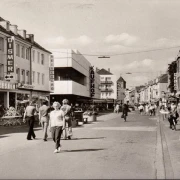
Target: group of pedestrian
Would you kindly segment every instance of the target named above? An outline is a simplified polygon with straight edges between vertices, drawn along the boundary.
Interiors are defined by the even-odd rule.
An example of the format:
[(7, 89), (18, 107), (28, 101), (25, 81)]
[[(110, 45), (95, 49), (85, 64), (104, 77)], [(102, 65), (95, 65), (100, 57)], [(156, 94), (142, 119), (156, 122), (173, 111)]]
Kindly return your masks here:
[[(64, 137), (70, 139), (71, 139), (72, 133), (72, 120), (73, 112), (68, 100), (65, 98), (62, 102), (62, 107), (59, 102), (54, 102), (52, 106), (54, 108), (53, 109), (47, 105), (47, 101), (44, 101), (39, 109), (39, 122), (43, 128), (43, 140), (47, 142), (48, 132), (48, 126), (51, 133), (52, 138), (55, 143), (55, 149), (54, 153), (56, 153), (60, 152), (61, 148), (60, 140), (64, 130), (65, 130)], [(36, 138), (34, 131), (35, 113), (36, 115), (37, 111), (35, 104), (32, 103), (34, 102), (30, 102), (28, 106), (26, 107), (23, 119), (23, 121), (28, 123), (29, 128), (27, 136), (27, 140), (31, 140)], [(66, 125), (68, 129), (66, 130)]]
[(144, 115), (155, 116), (156, 115), (157, 105), (154, 103), (148, 103), (144, 104), (139, 104), (138, 108), (141, 115), (146, 114)]
[(168, 103), (167, 105), (162, 105), (160, 108), (160, 112), (163, 116), (163, 120), (167, 120), (166, 119), (169, 121), (170, 129), (175, 130), (176, 130), (176, 126), (178, 121), (178, 119), (180, 116), (180, 103), (176, 104), (175, 102), (170, 102), (172, 103)]
[(120, 104), (116, 104), (114, 107), (114, 113), (119, 113), (121, 109), (122, 111), (121, 119), (122, 117), (124, 120), (124, 122), (126, 122), (129, 110), (129, 105), (127, 104), (129, 104), (128, 100), (127, 102), (121, 105)]

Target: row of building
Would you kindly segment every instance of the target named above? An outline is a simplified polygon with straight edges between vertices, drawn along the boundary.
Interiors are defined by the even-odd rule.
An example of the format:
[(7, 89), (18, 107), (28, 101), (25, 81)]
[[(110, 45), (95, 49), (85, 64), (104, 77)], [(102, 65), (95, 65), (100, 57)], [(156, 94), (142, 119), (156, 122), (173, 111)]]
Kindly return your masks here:
[(118, 79), (108, 70), (95, 68), (79, 51), (70, 49), (57, 49), (47, 50), (36, 42), (33, 34), (29, 34), (26, 30), (22, 29), (20, 30), (17, 25), (13, 25), (8, 21), (0, 17), (0, 105), (4, 105), (6, 108), (12, 106), (17, 108), (18, 104), (23, 101), (34, 99), (39, 103), (44, 99), (48, 99), (51, 103), (55, 101), (61, 102), (64, 98), (70, 99), (71, 103), (101, 103), (105, 103), (111, 106), (116, 102), (124, 102), (126, 84), (125, 80), (121, 77)]
[(130, 90), (127, 90), (126, 93), (126, 99), (127, 99), (132, 103), (134, 104), (145, 103), (155, 102), (162, 103), (169, 101), (179, 101), (180, 95), (180, 52), (175, 59), (174, 61), (169, 64), (168, 65), (166, 73), (161, 75), (153, 80), (151, 81), (150, 81), (144, 85), (138, 86)]

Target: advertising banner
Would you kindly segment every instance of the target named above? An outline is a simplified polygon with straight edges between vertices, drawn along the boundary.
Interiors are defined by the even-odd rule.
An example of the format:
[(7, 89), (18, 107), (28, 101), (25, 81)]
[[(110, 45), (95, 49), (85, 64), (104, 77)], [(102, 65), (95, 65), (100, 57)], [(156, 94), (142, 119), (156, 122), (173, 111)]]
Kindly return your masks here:
[(95, 93), (95, 79), (94, 66), (90, 66), (90, 97), (94, 97)]
[(14, 73), (14, 37), (8, 37), (7, 40), (7, 74)]
[(54, 58), (51, 54), (50, 61), (49, 73), (50, 87), (50, 91), (53, 92), (54, 90)]

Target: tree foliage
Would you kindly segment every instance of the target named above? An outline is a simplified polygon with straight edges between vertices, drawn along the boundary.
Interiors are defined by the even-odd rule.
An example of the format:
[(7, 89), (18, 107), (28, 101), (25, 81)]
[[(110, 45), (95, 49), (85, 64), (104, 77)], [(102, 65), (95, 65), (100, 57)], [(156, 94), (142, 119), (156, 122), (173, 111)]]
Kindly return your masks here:
[(174, 61), (170, 64), (169, 64), (168, 68), (169, 82), (169, 87), (167, 88), (169, 88), (171, 93), (172, 93), (176, 92), (175, 88), (174, 79), (174, 73), (178, 72), (177, 71), (177, 65), (176, 61)]

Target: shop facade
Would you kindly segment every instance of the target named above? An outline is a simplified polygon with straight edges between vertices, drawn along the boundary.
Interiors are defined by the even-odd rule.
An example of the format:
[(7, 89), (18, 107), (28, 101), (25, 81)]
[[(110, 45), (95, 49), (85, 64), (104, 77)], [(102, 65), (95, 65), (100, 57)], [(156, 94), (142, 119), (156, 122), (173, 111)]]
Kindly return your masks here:
[(7, 21), (0, 17), (0, 102), (4, 107), (8, 108), (11, 106), (18, 108), (19, 102), (26, 101), (35, 100), (39, 103), (43, 99), (49, 100), (50, 88), (50, 68), (49, 70), (50, 62), (52, 57), (50, 52), (38, 44), (34, 39), (34, 34), (27, 34), (25, 30), (19, 30), (17, 25), (11, 25), (9, 21)]
[(100, 76), (95, 72), (94, 68), (87, 59), (76, 50), (66, 49), (58, 49), (54, 50), (51, 50), (53, 54), (54, 58), (54, 92), (50, 94), (51, 103), (55, 101), (57, 101), (61, 103), (64, 98), (65, 98), (69, 99), (72, 104), (78, 103), (78, 104), (91, 102), (90, 101), (93, 99), (100, 99), (100, 91), (99, 87), (100, 83)]

